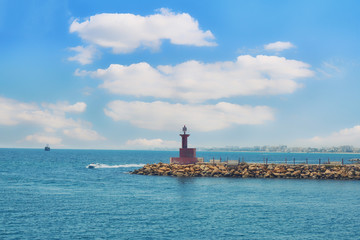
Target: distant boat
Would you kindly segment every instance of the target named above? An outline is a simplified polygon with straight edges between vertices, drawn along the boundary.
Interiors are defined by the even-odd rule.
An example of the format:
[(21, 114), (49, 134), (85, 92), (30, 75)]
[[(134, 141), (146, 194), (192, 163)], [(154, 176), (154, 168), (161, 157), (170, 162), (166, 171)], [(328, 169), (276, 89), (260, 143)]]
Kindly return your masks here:
[(45, 151), (50, 151), (50, 148), (48, 143), (45, 147)]

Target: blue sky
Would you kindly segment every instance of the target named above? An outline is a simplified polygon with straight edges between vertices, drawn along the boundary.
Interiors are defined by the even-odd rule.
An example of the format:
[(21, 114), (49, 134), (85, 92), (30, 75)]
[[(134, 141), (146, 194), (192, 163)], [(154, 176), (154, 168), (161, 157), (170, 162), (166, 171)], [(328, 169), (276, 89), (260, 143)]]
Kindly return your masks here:
[(304, 146), (328, 146), (351, 145), (360, 147), (360, 112), (358, 107), (360, 83), (360, 51), (358, 47), (360, 40), (360, 3), (356, 1), (139, 1), (68, 1), (0, 0), (0, 147), (41, 147), (48, 143), (55, 148), (138, 149), (175, 148), (180, 146), (179, 130), (186, 123), (191, 132), (190, 143), (192, 147), (273, 145)]

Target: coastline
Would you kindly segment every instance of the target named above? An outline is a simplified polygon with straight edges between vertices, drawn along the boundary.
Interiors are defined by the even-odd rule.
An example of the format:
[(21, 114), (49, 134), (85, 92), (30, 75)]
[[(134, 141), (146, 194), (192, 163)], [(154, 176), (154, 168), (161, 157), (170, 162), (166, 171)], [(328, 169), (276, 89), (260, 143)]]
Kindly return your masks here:
[(233, 153), (256, 153), (275, 154), (345, 154), (354, 155), (359, 154), (360, 156), (360, 152), (305, 152), (291, 151), (287, 152), (273, 151), (244, 151), (226, 150), (205, 150), (201, 149), (197, 151), (200, 152), (215, 152), (224, 153), (228, 152)]
[(221, 177), (244, 178), (271, 178), (294, 179), (323, 179), (346, 180), (360, 180), (360, 164), (355, 164), (342, 165), (338, 164), (286, 164), (273, 164), (251, 163), (243, 163), (233, 166), (228, 166), (224, 164), (219, 164), (201, 163), (185, 165), (161, 163), (155, 164), (147, 164), (143, 167), (130, 172), (130, 174), (163, 176), (184, 177)]
[[(277, 151), (249, 151), (226, 150), (222, 149), (218, 150), (209, 149), (197, 148), (197, 152), (222, 153), (253, 153), (276, 154), (335, 154), (356, 155), (360, 155), (360, 152), (320, 152), (322, 151), (316, 152), (309, 152), (303, 151), (305, 152), (297, 151), (283, 151), (285, 152)], [(179, 150), (178, 148), (164, 148), (144, 149), (140, 149), (106, 148), (67, 148), (55, 147), (57, 148), (52, 148), (53, 151), (53, 149), (60, 150), (83, 150), (90, 151), (88, 150), (101, 151), (140, 151), (171, 152), (175, 152)], [(0, 150), (43, 150), (43, 148), (35, 147), (0, 147)]]

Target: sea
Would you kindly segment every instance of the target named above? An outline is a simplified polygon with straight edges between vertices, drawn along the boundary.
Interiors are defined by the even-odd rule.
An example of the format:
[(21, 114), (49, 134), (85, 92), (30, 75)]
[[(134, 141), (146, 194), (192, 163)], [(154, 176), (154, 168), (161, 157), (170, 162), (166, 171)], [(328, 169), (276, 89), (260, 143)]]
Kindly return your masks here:
[[(0, 149), (0, 239), (360, 239), (360, 181), (344, 180), (275, 179), (212, 178), (203, 177), (195, 178), (186, 178), (166, 176), (154, 176), (132, 175), (129, 172), (148, 163), (169, 162), (169, 158), (179, 154), (175, 151), (77, 150), (61, 150), (53, 149), (47, 153), (42, 149)], [(306, 162), (316, 164), (320, 161), (347, 161), (352, 158), (359, 158), (360, 154), (253, 153), (229, 152), (197, 152), (198, 157), (204, 157), (205, 161), (212, 159), (235, 160), (239, 159), (246, 162), (257, 162), (280, 163), (286, 161), (299, 163)], [(96, 168), (90, 169), (86, 166), (97, 163)]]

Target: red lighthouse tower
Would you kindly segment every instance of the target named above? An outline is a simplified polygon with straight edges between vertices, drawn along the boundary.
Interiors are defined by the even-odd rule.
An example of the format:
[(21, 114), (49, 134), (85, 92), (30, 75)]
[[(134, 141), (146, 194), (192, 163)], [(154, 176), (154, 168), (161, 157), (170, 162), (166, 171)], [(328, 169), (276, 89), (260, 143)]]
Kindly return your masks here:
[(177, 164), (183, 164), (181, 165), (188, 164), (194, 164), (199, 161), (198, 160), (196, 156), (196, 148), (188, 148), (187, 140), (190, 135), (191, 134), (186, 134), (187, 130), (185, 124), (182, 130), (183, 132), (184, 133), (179, 135), (182, 137), (182, 148), (178, 149), (180, 150), (180, 156), (178, 157), (171, 157), (170, 159), (170, 163)]

